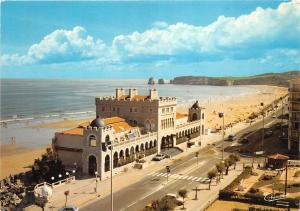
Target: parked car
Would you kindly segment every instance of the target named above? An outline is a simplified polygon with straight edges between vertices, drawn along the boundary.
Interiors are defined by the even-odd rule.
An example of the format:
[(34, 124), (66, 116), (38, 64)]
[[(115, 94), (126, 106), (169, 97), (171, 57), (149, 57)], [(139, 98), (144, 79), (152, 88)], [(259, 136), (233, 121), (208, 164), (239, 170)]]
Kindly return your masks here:
[(277, 116), (275, 115), (273, 115), (272, 118), (277, 118)]
[(273, 135), (273, 131), (271, 130), (265, 132), (265, 137), (271, 137)]
[(178, 198), (176, 194), (168, 193), (168, 195), (167, 193), (165, 197), (171, 199), (175, 200), (175, 203), (179, 206), (181, 206), (183, 204), (183, 200), (180, 198)]
[(228, 136), (228, 141), (232, 141), (236, 140), (236, 135), (232, 134)]
[(166, 159), (166, 155), (164, 154), (158, 154), (151, 160), (156, 161), (160, 161), (164, 159), (165, 157)]
[(58, 211), (79, 211), (79, 208), (75, 207), (77, 206), (71, 205), (66, 205), (68, 206), (58, 209)]
[(249, 143), (249, 139), (248, 138), (244, 138), (238, 141), (240, 142), (238, 143), (245, 144)]

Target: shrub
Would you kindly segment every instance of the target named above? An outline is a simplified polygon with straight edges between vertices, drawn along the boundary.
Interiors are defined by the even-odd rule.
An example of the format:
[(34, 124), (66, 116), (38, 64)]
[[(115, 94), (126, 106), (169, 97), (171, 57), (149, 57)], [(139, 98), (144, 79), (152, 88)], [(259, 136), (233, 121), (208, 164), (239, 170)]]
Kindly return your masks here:
[(294, 177), (300, 177), (300, 171), (299, 170), (295, 172)]
[(255, 193), (259, 192), (259, 189), (254, 188), (250, 188), (249, 192), (254, 194)]

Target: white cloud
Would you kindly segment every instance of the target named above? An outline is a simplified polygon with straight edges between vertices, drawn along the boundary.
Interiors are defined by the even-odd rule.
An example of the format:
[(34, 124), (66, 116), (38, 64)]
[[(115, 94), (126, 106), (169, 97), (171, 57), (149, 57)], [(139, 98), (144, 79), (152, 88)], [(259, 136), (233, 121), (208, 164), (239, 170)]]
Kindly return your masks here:
[(83, 27), (77, 26), (70, 30), (56, 30), (43, 38), (40, 42), (31, 46), (26, 55), (2, 55), (0, 62), (5, 65), (14, 64), (54, 63), (73, 62), (83, 61), (95, 64), (119, 64), (123, 62), (137, 63), (143, 61), (149, 62), (154, 61), (158, 65), (164, 64), (159, 61), (177, 62), (193, 60), (200, 61), (210, 61), (218, 59), (244, 59), (259, 58), (261, 62), (266, 62), (271, 59), (266, 58), (272, 50), (277, 51), (281, 49), (288, 50), (293, 50), (297, 52), (289, 55), (279, 54), (284, 56), (293, 58), (299, 55), (300, 15), (300, 5), (292, 2), (282, 3), (275, 9), (268, 8), (264, 9), (259, 7), (251, 13), (237, 17), (229, 17), (219, 16), (216, 21), (206, 26), (196, 26), (180, 22), (170, 25), (163, 21), (158, 21), (153, 23), (152, 28), (140, 33), (136, 32), (126, 35), (119, 35), (113, 38), (112, 44), (106, 44), (100, 39), (95, 39), (89, 35)]
[(40, 42), (31, 46), (28, 50), (27, 55), (20, 56), (16, 54), (12, 55), (3, 55), (1, 59), (4, 64), (10, 63), (15, 61), (19, 64), (47, 63), (56, 63), (77, 61), (93, 59), (98, 58), (106, 54), (107, 48), (101, 39), (94, 40), (93, 36), (87, 35), (86, 31), (83, 27), (77, 26), (70, 30), (64, 30), (60, 29), (56, 30), (43, 38)]
[(138, 55), (174, 55), (190, 53), (203, 54), (217, 54), (223, 52), (230, 52), (231, 48), (234, 52), (238, 52), (246, 50), (255, 51), (262, 48), (276, 48), (284, 46), (299, 45), (300, 28), (299, 24), (300, 18), (300, 10), (299, 6), (291, 2), (280, 4), (277, 9), (263, 9), (259, 7), (254, 11), (247, 15), (243, 15), (236, 18), (220, 16), (216, 21), (209, 25), (204, 27), (191, 25), (180, 22), (163, 28), (159, 28), (155, 27), (141, 33), (135, 32), (128, 35), (120, 35), (114, 38), (113, 42), (113, 46), (117, 49), (131, 56)]

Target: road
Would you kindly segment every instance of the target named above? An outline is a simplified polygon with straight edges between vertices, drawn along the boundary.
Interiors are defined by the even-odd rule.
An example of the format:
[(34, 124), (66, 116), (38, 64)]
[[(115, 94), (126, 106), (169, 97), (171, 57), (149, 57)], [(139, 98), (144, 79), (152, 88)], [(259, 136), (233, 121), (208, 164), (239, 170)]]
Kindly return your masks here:
[[(146, 175), (142, 180), (114, 193), (114, 210), (123, 210), (132, 211), (141, 210), (153, 200), (160, 199), (167, 193), (177, 193), (179, 189), (185, 188), (190, 189), (195, 187), (198, 182), (183, 180), (178, 180), (170, 179), (166, 185), (166, 178), (162, 177), (154, 177), (150, 175)], [(181, 159), (174, 162), (170, 167), (172, 174), (181, 174), (185, 171), (184, 175), (202, 177), (207, 177), (207, 173), (214, 168), (216, 163), (220, 161), (221, 156), (222, 142), (220, 141), (212, 145), (207, 146), (200, 150), (199, 149), (198, 167), (197, 164), (197, 160), (194, 154), (187, 155)], [(80, 209), (85, 211), (92, 210), (101, 210), (105, 211), (110, 210), (110, 196), (106, 196)], [(251, 132), (261, 128), (263, 123), (257, 122), (242, 130), (236, 134), (239, 139), (243, 134)], [(280, 121), (280, 120), (272, 118), (271, 116), (265, 118), (265, 125), (273, 124)], [(236, 144), (236, 141), (232, 142), (224, 142), (224, 148)], [(211, 149), (217, 150), (215, 154), (206, 153)], [(159, 173), (166, 173), (165, 169), (156, 172)], [(275, 115), (279, 115), (281, 111), (279, 108)], [(196, 167), (191, 169), (191, 166), (195, 166)], [(225, 157), (227, 154), (225, 151)]]

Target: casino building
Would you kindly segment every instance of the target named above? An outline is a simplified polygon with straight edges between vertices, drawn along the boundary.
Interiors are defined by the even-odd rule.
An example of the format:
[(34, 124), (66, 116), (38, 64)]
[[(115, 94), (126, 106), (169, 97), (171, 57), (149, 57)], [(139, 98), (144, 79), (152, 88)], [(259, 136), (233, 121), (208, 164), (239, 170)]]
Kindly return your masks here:
[(111, 160), (111, 150), (106, 147), (108, 143), (112, 143), (113, 147), (112, 155), (112, 166), (115, 174), (126, 166), (132, 164), (135, 160), (150, 156), (154, 156), (162, 150), (178, 146), (198, 144), (200, 137), (204, 135), (205, 127), (205, 117), (204, 108), (200, 107), (197, 101), (189, 108), (188, 114), (184, 114), (176, 112), (177, 100), (175, 97), (159, 97), (156, 89), (151, 89), (148, 95), (139, 95), (137, 89), (129, 89), (128, 95), (123, 88), (117, 88), (114, 96), (95, 98), (96, 110), (96, 118), (91, 122), (84, 123), (75, 128), (61, 132), (57, 132), (53, 140), (53, 149), (57, 152), (59, 157), (65, 166), (73, 166), (75, 162), (77, 166), (86, 175), (92, 175), (97, 171), (100, 178), (102, 179), (110, 176)]

